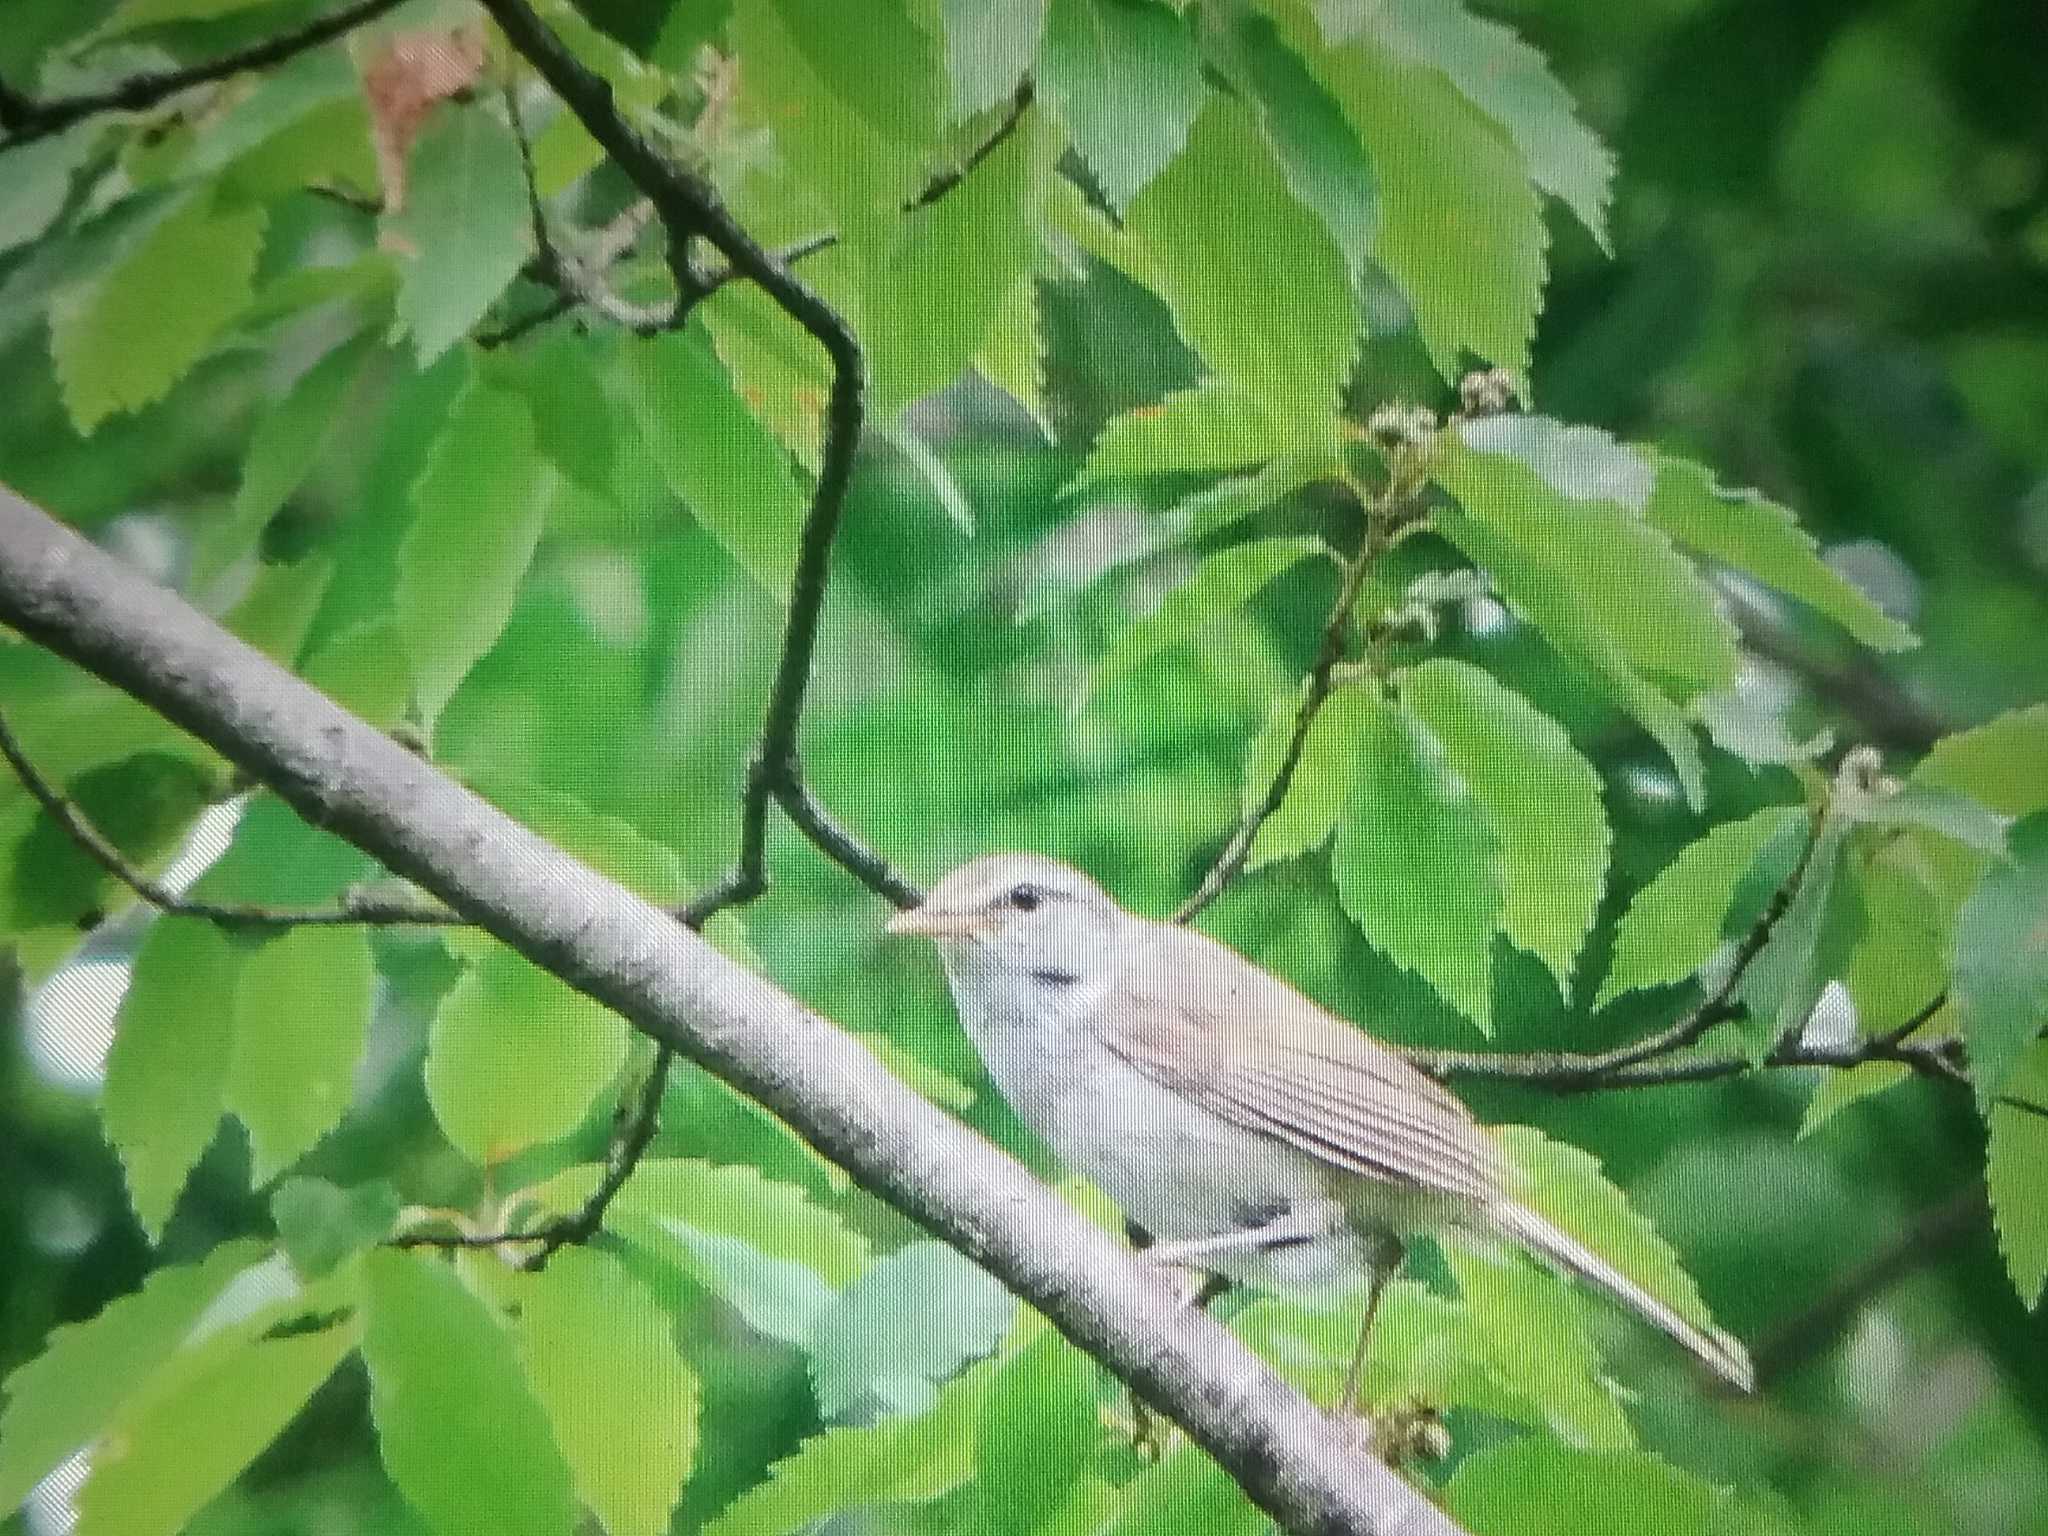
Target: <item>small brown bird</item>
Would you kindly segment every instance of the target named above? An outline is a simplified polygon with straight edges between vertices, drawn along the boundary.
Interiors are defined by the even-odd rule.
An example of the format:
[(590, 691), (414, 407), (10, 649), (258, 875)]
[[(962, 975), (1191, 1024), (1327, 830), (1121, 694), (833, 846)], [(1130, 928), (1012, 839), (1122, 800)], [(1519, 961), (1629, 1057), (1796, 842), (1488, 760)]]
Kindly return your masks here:
[(1126, 912), (1083, 873), (1036, 854), (999, 854), (976, 859), (947, 874), (921, 906), (895, 916), (888, 930), (935, 940), (963, 1023), (998, 1086), (1023, 1121), (1073, 1168), (1093, 1180), (1156, 1240), (1148, 1257), (1277, 1290), (1317, 1287), (1367, 1276), (1370, 1288), (1359, 1342), (1338, 1408), (1353, 1409), (1379, 1293), (1412, 1236), (1451, 1228), (1502, 1235), (1616, 1297), (1738, 1388), (1753, 1388), (1752, 1364), (1736, 1339), (1695, 1325), (1512, 1196), (1510, 1171), (1494, 1142), (1457, 1099), (1405, 1061), (1216, 940)]

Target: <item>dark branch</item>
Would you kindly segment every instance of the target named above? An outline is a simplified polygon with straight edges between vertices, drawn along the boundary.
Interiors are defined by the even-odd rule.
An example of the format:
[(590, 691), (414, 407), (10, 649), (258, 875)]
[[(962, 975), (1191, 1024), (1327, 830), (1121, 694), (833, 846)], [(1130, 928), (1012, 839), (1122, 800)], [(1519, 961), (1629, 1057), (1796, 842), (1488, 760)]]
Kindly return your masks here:
[(329, 925), (412, 926), (458, 925), (466, 920), (438, 904), (349, 893), (336, 906), (319, 908), (286, 908), (192, 900), (171, 891), (139, 869), (79, 809), (40, 774), (5, 719), (0, 716), (0, 752), (32, 798), (77, 847), (149, 906), (166, 914), (204, 919), (225, 927), (270, 928)]
[(138, 74), (101, 90), (38, 102), (11, 90), (0, 91), (0, 126), (7, 134), (0, 142), (0, 153), (54, 134), (86, 118), (105, 112), (146, 110), (189, 88), (220, 82), (242, 72), (274, 66), (298, 54), (334, 40), (396, 8), (401, 0), (361, 0), (294, 30), (200, 64)]

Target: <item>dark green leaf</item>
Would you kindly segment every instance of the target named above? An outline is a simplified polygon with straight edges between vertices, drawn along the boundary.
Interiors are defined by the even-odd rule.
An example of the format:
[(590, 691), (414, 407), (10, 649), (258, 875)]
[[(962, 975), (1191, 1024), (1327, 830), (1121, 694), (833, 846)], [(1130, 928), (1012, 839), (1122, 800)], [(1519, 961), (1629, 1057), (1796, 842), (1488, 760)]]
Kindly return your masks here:
[(2006, 1100), (1988, 1108), (1987, 1184), (2001, 1250), (2022, 1303), (2036, 1309), (2048, 1280), (2048, 1201), (2041, 1192), (2048, 1187), (2048, 1041), (2034, 1041), (2008, 1081)]
[(1828, 983), (1842, 974), (1864, 923), (1861, 893), (1846, 853), (1850, 822), (1831, 814), (1825, 818), (1791, 901), (1743, 978), (1737, 991), (1749, 1014), (1741, 1027), (1752, 1058), (1761, 1061), (1778, 1041), (1796, 1034), (1812, 1013)]
[(312, 1280), (329, 1274), (349, 1258), (390, 1235), (402, 1210), (399, 1196), (388, 1182), (378, 1180), (345, 1189), (320, 1178), (295, 1177), (284, 1180), (271, 1198), (271, 1214), (280, 1241), (294, 1269), (303, 1279)]
[(2012, 860), (1992, 862), (1962, 906), (1955, 926), (1952, 992), (1967, 1049), (1971, 1077), (1981, 1106), (1990, 1107), (2006, 1086), (2032, 1043), (2048, 1030), (2048, 812), (2037, 812), (2015, 823), (2011, 835)]
[(406, 210), (389, 220), (390, 235), (402, 252), (396, 310), (424, 368), (475, 327), (533, 253), (533, 233), (519, 148), (508, 126), (490, 109), (476, 104), (446, 107), (432, 116), (409, 154)]
[(74, 174), (88, 161), (101, 138), (106, 123), (93, 118), (40, 141), (12, 148), (0, 158), (0, 207), (7, 209), (7, 218), (0, 225), (0, 254), (40, 238), (63, 210)]

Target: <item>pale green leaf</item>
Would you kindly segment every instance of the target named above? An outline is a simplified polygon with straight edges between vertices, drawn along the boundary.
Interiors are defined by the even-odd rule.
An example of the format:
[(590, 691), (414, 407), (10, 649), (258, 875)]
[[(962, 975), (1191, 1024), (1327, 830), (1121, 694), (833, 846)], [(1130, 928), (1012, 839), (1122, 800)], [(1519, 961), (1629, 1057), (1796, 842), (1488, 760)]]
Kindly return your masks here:
[(450, 106), (431, 116), (409, 154), (406, 210), (388, 220), (388, 236), (401, 252), (397, 318), (411, 336), (423, 369), (474, 328), (533, 253), (533, 232), (519, 148), (508, 126), (493, 112), (477, 105)]
[(74, 1451), (100, 1436), (125, 1401), (184, 1341), (196, 1322), (228, 1285), (264, 1256), (262, 1244), (238, 1240), (217, 1247), (199, 1264), (165, 1267), (150, 1274), (139, 1291), (116, 1298), (90, 1320), (53, 1328), (40, 1353), (6, 1377), (7, 1406), (0, 1418), (0, 1508), (17, 1509), (32, 1487)]
[(1122, 210), (1182, 149), (1207, 94), (1192, 33), (1172, 8), (1155, 0), (1048, 0), (1036, 74), (1040, 99), (1057, 116), (1111, 205)]
[(232, 608), (220, 618), (224, 628), (282, 666), (293, 667), (335, 570), (331, 559), (319, 554), (308, 554), (291, 563), (265, 564), (252, 571), (248, 587)]
[(1602, 803), (1600, 778), (1560, 725), (1480, 669), (1459, 661), (1429, 660), (1400, 677), (1401, 698), (1442, 745), (1451, 765), (1482, 805), (1500, 850), (1503, 891), (1502, 928), (1510, 941), (1544, 961), (1568, 999), (1574, 962), (1593, 922), (1606, 877), (1611, 836)]
[(1873, 796), (1854, 809), (1854, 820), (1867, 826), (1919, 828), (1984, 854), (2001, 857), (2007, 851), (2007, 820), (1963, 792), (1917, 783), (1907, 783), (1894, 792)]
[(1258, 592), (1305, 560), (1329, 555), (1327, 546), (1312, 536), (1266, 538), (1227, 548), (1203, 558), (1187, 581), (1168, 592), (1157, 608), (1125, 630), (1096, 665), (1089, 679), (1089, 694), (1096, 694), (1164, 650), (1192, 641), (1211, 623), (1242, 608)]
[(736, 395), (716, 357), (698, 336), (671, 333), (629, 346), (620, 378), (644, 439), (668, 485), (748, 574), (778, 598), (786, 599), (795, 563), (797, 536), (808, 505), (784, 450)]
[(1259, 407), (1241, 391), (1214, 381), (1170, 394), (1157, 404), (1137, 407), (1107, 421), (1071, 486), (1080, 487), (1110, 479), (1174, 473), (1234, 470), (1270, 459), (1284, 444)]
[(1540, 201), (1520, 156), (1495, 124), (1481, 114), (1444, 75), (1366, 42), (1332, 50), (1297, 27), (1288, 38), (1338, 102), (1364, 146), (1378, 182), (1378, 225), (1373, 254), (1407, 300), (1431, 360), (1445, 379), (1459, 378), (1469, 353), (1516, 376), (1525, 393), (1530, 344), (1546, 274), (1546, 244)]
[(6, 209), (6, 218), (0, 221), (0, 254), (40, 238), (56, 219), (68, 199), (72, 179), (92, 155), (107, 124), (96, 119), (87, 119), (62, 132), (29, 144), (11, 147), (0, 159), (0, 208)]
[(1796, 1139), (1802, 1140), (1817, 1131), (1841, 1111), (1908, 1080), (1913, 1073), (1903, 1062), (1880, 1060), (1861, 1063), (1852, 1067), (1824, 1073), (1815, 1087), (1796, 1134)]
[[(829, 362), (815, 342), (753, 284), (731, 283), (712, 296), (700, 310), (717, 356), (728, 372), (731, 390), (802, 466), (816, 474), (822, 443), (823, 412), (833, 382)], [(622, 386), (619, 391), (630, 402), (630, 390)], [(624, 386), (628, 376), (622, 373), (618, 381)]]
[(1013, 399), (1048, 443), (1055, 440), (1045, 396), (1045, 347), (1041, 331), (1036, 280), (1024, 280), (1013, 285), (997, 312), (973, 362), (984, 378)]
[(804, 1441), (794, 1453), (775, 1464), (762, 1482), (745, 1492), (704, 1528), (703, 1536), (794, 1536), (828, 1517), (872, 1505), (926, 1502), (962, 1484), (974, 1471), (978, 1433), (992, 1372), (977, 1366), (945, 1387), (930, 1408), (916, 1415), (884, 1419), (874, 1425), (829, 1429)]
[(1530, 178), (1547, 193), (1563, 201), (1604, 250), (1608, 248), (1606, 212), (1614, 170), (1613, 155), (1579, 119), (1572, 96), (1553, 75), (1543, 55), (1502, 24), (1472, 14), (1454, 0), (1388, 0), (1372, 10), (1366, 23), (1372, 37), (1391, 51), (1444, 72), (1479, 110), (1505, 130), (1526, 162)]
[(1725, 921), (1740, 884), (1769, 844), (1799, 826), (1807, 816), (1803, 809), (1789, 806), (1769, 808), (1742, 819), (1720, 824), (1682, 850), (1658, 875), (1635, 894), (1616, 931), (1613, 959), (1594, 1006), (1602, 1007), (1624, 992), (1690, 980), (1708, 964), (1722, 940)]
[(691, 1469), (698, 1439), (700, 1392), (696, 1371), (678, 1352), (673, 1318), (617, 1259), (596, 1250), (569, 1248), (555, 1255), (539, 1273), (519, 1277), (518, 1345), (528, 1383), (546, 1414), (582, 1501), (597, 1515), (609, 1536), (662, 1536)]
[(2013, 824), (2010, 861), (1992, 862), (1961, 907), (1954, 931), (1952, 998), (1961, 1023), (1971, 1075), (1980, 1105), (1989, 1107), (2011, 1080), (2028, 1048), (2048, 1030), (2048, 812), (2037, 812)]
[(1370, 943), (1394, 962), (1422, 977), (1484, 1033), (1491, 1030), (1493, 944), (1503, 917), (1501, 857), (1483, 805), (1458, 776), (1441, 745), (1408, 712), (1384, 700), (1374, 702), (1361, 734), (1357, 782), (1336, 834), (1331, 864), (1341, 902)]
[(1030, 1536), (1060, 1510), (1086, 1468), (1104, 1432), (1099, 1412), (1099, 1371), (1095, 1361), (1054, 1330), (1044, 1326), (1035, 1339), (1000, 1366), (990, 1390), (979, 1440), (976, 1486), (984, 1536)]
[(507, 391), (479, 384), (459, 397), (411, 493), (417, 513), (398, 550), (394, 610), (410, 665), (416, 711), (430, 726), (473, 665), (495, 644), (509, 618), (546, 521), (546, 506), (554, 491), (554, 474), (536, 459), (533, 422), (523, 399)]
[(1655, 455), (1656, 485), (1643, 510), (1646, 517), (1679, 544), (1803, 602), (1841, 625), (1861, 642), (1883, 650), (1898, 650), (1917, 643), (1911, 629), (1884, 612), (1873, 600), (1821, 558), (1817, 545), (1789, 510), (1752, 492), (1725, 490), (1705, 467), (1669, 456)]
[(98, 277), (59, 293), (51, 311), (51, 355), (66, 410), (82, 435), (110, 416), (139, 409), (160, 399), (206, 353), (223, 329), (252, 299), (254, 274), (268, 216), (262, 207), (215, 208), (212, 199), (200, 194), (183, 203)]
[[(1283, 801), (1261, 825), (1248, 851), (1247, 868), (1255, 869), (1313, 850), (1328, 837), (1352, 792), (1359, 770), (1361, 740), (1376, 705), (1372, 695), (1361, 687), (1339, 687), (1326, 700), (1310, 724), (1292, 780)], [(1243, 791), (1243, 813), (1248, 815), (1263, 802), (1282, 763), (1303, 701), (1298, 694), (1276, 697), (1248, 752)]]
[(363, 1259), (367, 1313), (362, 1352), (369, 1371), (372, 1415), (384, 1468), (399, 1491), (438, 1536), (570, 1536), (577, 1523), (571, 1476), (540, 1406), (523, 1376), (511, 1338), (445, 1262), (408, 1251), (374, 1250)]
[[(1333, 445), (1339, 397), (1354, 364), (1362, 318), (1343, 256), (1318, 219), (1292, 197), (1247, 107), (1220, 96), (1212, 99), (1191, 130), (1186, 150), (1131, 203), (1124, 227), (1147, 256), (1148, 281), (1165, 301), (1183, 340), (1219, 379), (1261, 405), (1283, 443), (1297, 448)], [(1246, 262), (1243, 231), (1260, 229), (1260, 260)], [(1218, 217), (1219, 199), (1231, 207), (1229, 217)]]
[(271, 1214), (281, 1244), (296, 1274), (307, 1280), (316, 1280), (334, 1271), (349, 1258), (390, 1235), (403, 1209), (397, 1192), (387, 1181), (379, 1180), (345, 1189), (319, 1178), (295, 1177), (284, 1180), (271, 1198)]
[(817, 1321), (809, 1341), (810, 1373), (819, 1415), (826, 1420), (864, 1421), (883, 1416), (922, 1411), (934, 1401), (938, 1386), (969, 1363), (993, 1354), (1010, 1327), (1017, 1304), (1000, 1282), (946, 1244), (934, 1241), (909, 1244), (871, 1265)]
[(1535, 474), (1557, 496), (1573, 502), (1605, 501), (1635, 513), (1643, 513), (1653, 493), (1656, 471), (1640, 452), (1624, 445), (1597, 428), (1567, 424), (1545, 416), (1512, 412), (1467, 421), (1456, 427), (1458, 438), (1473, 452), (1510, 458)]
[(1993, 1105), (1988, 1112), (1987, 1185), (2000, 1246), (2021, 1301), (2030, 1308), (2038, 1308), (2048, 1277), (2048, 1186), (2048, 1041), (2036, 1041), (2009, 1079), (2007, 1100)]
[(1607, 1536), (1653, 1529), (1661, 1536), (1712, 1536), (1723, 1500), (1719, 1490), (1648, 1452), (1575, 1450), (1531, 1438), (1485, 1447), (1463, 1462), (1444, 1493), (1447, 1512), (1470, 1536)]
[(449, 1141), (478, 1164), (489, 1167), (527, 1147), (564, 1136), (580, 1125), (595, 1099), (625, 1064), (628, 1028), (617, 1015), (512, 952), (500, 949), (473, 964), (441, 1001), (432, 1024), (424, 1073), (428, 1100)]
[(244, 958), (233, 1001), (234, 1036), (225, 1089), (225, 1104), (247, 1126), (251, 1147), (253, 1184), (263, 1185), (309, 1150), (340, 1121), (351, 1100), (353, 1075), (365, 1039), (373, 997), (375, 970), (366, 933), (361, 928), (316, 925), (291, 929), (271, 937)]
[(107, 1134), (121, 1160), (133, 1206), (145, 1231), (159, 1235), (191, 1170), (212, 1139), (222, 1115), (234, 1029), (234, 999), (241, 956), (217, 927), (199, 919), (162, 917), (155, 921), (136, 958), (130, 987), (122, 1001), (108, 1058), (102, 1108)]
[(1045, 17), (1046, 0), (941, 0), (947, 72), (951, 88), (951, 116), (958, 121), (993, 107), (1012, 95), (1035, 57)]
[(1860, 886), (1848, 855), (1847, 838), (1851, 823), (1831, 813), (1824, 819), (1790, 901), (1765, 944), (1742, 977), (1737, 992), (1747, 1012), (1740, 1029), (1752, 1059), (1761, 1062), (1777, 1042), (1797, 1034), (1812, 1013), (1828, 983), (1842, 976), (1864, 925)]

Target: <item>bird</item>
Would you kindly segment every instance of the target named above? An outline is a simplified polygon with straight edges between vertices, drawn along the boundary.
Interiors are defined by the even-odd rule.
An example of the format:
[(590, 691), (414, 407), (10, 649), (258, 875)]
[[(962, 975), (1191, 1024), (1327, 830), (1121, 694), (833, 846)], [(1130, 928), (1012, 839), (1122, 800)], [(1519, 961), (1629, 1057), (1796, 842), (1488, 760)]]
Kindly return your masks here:
[(1361, 1329), (1334, 1411), (1355, 1410), (1381, 1292), (1415, 1237), (1464, 1233), (1510, 1240), (1557, 1269), (1600, 1288), (1669, 1336), (1733, 1387), (1754, 1390), (1753, 1366), (1739, 1340), (1689, 1320), (1516, 1197), (1517, 1176), (1485, 1127), (1442, 1084), (1227, 945), (1196, 930), (1130, 913), (1081, 870), (1040, 854), (1008, 852), (977, 857), (946, 874), (920, 904), (895, 914), (886, 931), (934, 941), (961, 1021), (995, 1085), (1023, 1122), (1068, 1165), (1100, 1187), (1147, 1238), (1149, 1261), (1285, 1294), (1367, 1281)]

